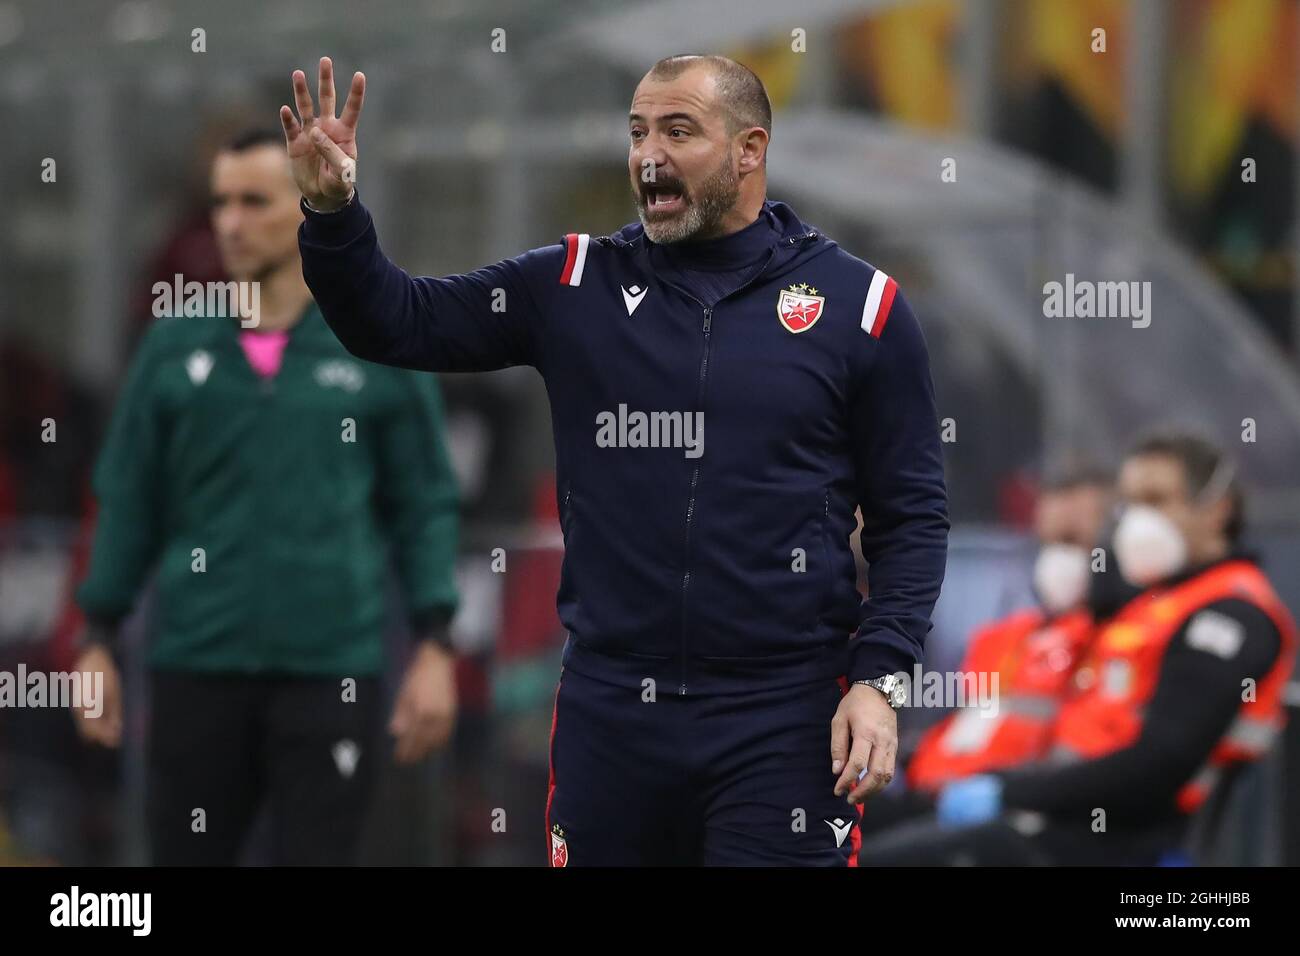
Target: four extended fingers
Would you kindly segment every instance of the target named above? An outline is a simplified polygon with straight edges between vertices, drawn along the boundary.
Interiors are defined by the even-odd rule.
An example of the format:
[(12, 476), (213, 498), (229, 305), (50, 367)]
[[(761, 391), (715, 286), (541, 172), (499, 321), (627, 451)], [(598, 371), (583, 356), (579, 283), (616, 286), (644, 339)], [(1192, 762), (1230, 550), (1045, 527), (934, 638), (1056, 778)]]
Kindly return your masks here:
[[(297, 117), (285, 106), (281, 111), (281, 121), (287, 136), (292, 139), (303, 129), (312, 126), (317, 116), (304, 71), (296, 70), (291, 74)], [(325, 119), (335, 119), (336, 101), (332, 62), (327, 56), (320, 59), (318, 92), (320, 103), (320, 118)], [(365, 90), (365, 76), (360, 72), (356, 72), (353, 77), (340, 121), (348, 129), (355, 130), (363, 107)]]

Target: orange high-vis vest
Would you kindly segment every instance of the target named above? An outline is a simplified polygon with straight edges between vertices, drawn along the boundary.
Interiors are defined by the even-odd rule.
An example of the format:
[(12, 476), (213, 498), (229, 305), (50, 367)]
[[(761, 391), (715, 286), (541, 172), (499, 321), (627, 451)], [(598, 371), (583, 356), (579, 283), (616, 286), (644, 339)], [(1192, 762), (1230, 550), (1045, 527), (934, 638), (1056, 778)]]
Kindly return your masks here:
[(915, 788), (933, 791), (958, 778), (1008, 767), (1044, 756), (1052, 741), (1053, 723), (1077, 662), (1095, 630), (1089, 613), (1078, 610), (1049, 621), (1040, 609), (1022, 610), (979, 630), (972, 638), (960, 669), (964, 673), (998, 674), (996, 710), (965, 707), (927, 730), (907, 768), (908, 783)]
[(1132, 744), (1140, 734), (1147, 705), (1158, 683), (1163, 657), (1171, 640), (1191, 617), (1211, 603), (1234, 598), (1251, 602), (1270, 618), (1282, 639), (1278, 658), (1266, 674), (1257, 677), (1253, 697), (1244, 699), (1236, 717), (1200, 768), (1176, 795), (1179, 809), (1190, 814), (1205, 800), (1227, 766), (1257, 759), (1267, 752), (1285, 723), (1284, 689), (1291, 673), (1296, 645), (1295, 623), (1262, 572), (1254, 563), (1235, 559), (1217, 565), (1175, 586), (1151, 589), (1131, 601), (1101, 629), (1075, 676), (1076, 689), (1062, 706), (1050, 757), (1058, 761), (1096, 759)]

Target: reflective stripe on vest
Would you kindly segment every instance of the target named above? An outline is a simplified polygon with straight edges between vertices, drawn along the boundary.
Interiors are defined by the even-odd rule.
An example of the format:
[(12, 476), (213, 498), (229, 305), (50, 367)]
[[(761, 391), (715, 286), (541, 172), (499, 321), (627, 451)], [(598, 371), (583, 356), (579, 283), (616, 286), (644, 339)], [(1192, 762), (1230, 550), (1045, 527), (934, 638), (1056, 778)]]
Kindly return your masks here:
[(997, 713), (1024, 717), (1047, 721), (1053, 718), (1060, 709), (1060, 703), (1056, 698), (1040, 695), (1015, 694), (1006, 696), (999, 696), (997, 704)]
[(1018, 611), (976, 630), (961, 663), (960, 672), (997, 675), (997, 697), (987, 704), (956, 710), (924, 734), (906, 770), (911, 786), (930, 791), (954, 779), (1040, 759), (1051, 738), (1052, 728), (1079, 655), (1095, 631), (1087, 611), (1075, 611), (1049, 620), (1039, 608)]
[(1282, 728), (1280, 724), (1267, 724), (1238, 715), (1225, 733), (1222, 742), (1230, 744), (1241, 750), (1260, 756), (1268, 752), (1278, 737)]

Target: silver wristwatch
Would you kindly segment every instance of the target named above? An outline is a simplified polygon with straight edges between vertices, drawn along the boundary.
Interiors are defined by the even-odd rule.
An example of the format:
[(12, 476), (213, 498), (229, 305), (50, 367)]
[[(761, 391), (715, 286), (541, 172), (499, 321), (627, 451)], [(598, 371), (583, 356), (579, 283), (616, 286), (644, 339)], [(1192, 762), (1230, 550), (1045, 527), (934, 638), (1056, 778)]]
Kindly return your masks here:
[(341, 205), (331, 210), (323, 210), (315, 208), (304, 196), (302, 200), (307, 209), (320, 215), (331, 215), (339, 212), (347, 208), (352, 205), (356, 198), (356, 191), (354, 187), (350, 193), (347, 200)]
[(895, 710), (901, 709), (907, 702), (907, 690), (903, 680), (897, 674), (889, 674), (878, 678), (867, 680), (858, 680), (853, 683), (867, 685), (882, 693), (891, 707)]

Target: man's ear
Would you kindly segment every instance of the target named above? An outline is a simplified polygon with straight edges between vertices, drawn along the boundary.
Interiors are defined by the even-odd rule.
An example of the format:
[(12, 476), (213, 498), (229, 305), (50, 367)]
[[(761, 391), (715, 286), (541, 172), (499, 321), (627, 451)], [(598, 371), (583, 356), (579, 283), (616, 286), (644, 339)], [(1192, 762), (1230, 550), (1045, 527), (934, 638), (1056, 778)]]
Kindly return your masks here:
[(740, 134), (740, 150), (739, 173), (743, 175), (757, 170), (762, 167), (768, 145), (769, 139), (767, 132), (761, 127), (753, 127)]

